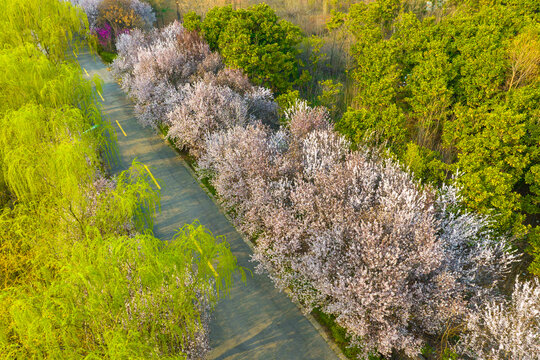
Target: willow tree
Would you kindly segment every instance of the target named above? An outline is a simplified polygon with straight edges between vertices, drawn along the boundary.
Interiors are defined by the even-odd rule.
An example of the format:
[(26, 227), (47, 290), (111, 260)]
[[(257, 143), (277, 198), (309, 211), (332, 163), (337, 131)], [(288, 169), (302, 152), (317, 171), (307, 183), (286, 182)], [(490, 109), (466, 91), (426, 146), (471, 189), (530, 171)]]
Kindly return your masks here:
[(198, 223), (183, 226), (171, 242), (165, 243), (152, 236), (151, 229), (153, 216), (159, 209), (159, 193), (152, 185), (141, 164), (136, 163), (128, 170), (115, 176), (107, 175), (107, 162), (114, 160), (114, 134), (108, 121), (102, 117), (96, 101), (92, 84), (84, 79), (78, 66), (68, 63), (64, 57), (75, 33), (86, 34), (87, 25), (82, 15), (68, 4), (57, 0), (8, 0), (0, 3), (0, 9), (6, 16), (0, 23), (0, 122), (0, 316), (0, 358), (65, 358), (76, 357), (145, 358), (161, 356), (180, 358), (202, 357), (207, 348), (207, 314), (222, 294), (227, 293), (238, 265), (224, 239), (217, 239)]
[(0, 42), (5, 46), (16, 47), (29, 42), (45, 53), (50, 60), (55, 62), (63, 60), (64, 55), (71, 45), (75, 34), (82, 36), (86, 35), (88, 31), (88, 22), (80, 9), (73, 7), (67, 2), (56, 0), (35, 0), (13, 1), (9, 0), (1, 2), (0, 7), (2, 15), (0, 26), (3, 30), (0, 34)]

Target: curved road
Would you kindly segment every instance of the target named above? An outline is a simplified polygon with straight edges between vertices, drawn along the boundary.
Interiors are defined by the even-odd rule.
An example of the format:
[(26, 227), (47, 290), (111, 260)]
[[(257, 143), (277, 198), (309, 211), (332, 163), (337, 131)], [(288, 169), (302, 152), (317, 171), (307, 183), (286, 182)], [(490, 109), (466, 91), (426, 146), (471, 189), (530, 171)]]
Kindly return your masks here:
[[(216, 235), (225, 235), (240, 266), (253, 270), (253, 265), (250, 261), (251, 250), (220, 210), (194, 178), (187, 164), (157, 135), (150, 129), (141, 127), (134, 117), (133, 106), (121, 89), (114, 81), (103, 63), (87, 53), (80, 53), (77, 60), (90, 76), (98, 74), (104, 82), (103, 89), (103, 110), (117, 130), (120, 159), (116, 172), (128, 168), (134, 158), (148, 166), (161, 185), (161, 213), (156, 217), (154, 234), (165, 241), (171, 239), (176, 229), (197, 219)], [(231, 296), (220, 301), (215, 310), (211, 324), (210, 341), (211, 351), (208, 357), (212, 359), (278, 359), (282, 360), (305, 359), (337, 359), (342, 356), (337, 354), (325, 340), (314, 326), (284, 294), (277, 291), (267, 277), (253, 273), (253, 277), (249, 276), (245, 285), (238, 278), (231, 290)], [(127, 136), (124, 136), (116, 121), (118, 122)]]

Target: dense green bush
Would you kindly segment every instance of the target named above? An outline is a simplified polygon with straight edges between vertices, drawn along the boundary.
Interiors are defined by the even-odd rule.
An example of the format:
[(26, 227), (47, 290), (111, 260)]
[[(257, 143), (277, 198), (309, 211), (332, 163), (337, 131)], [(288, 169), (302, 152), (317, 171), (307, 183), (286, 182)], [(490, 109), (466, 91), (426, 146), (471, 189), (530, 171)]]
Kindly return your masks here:
[(117, 56), (117, 54), (115, 53), (104, 51), (100, 51), (99, 54), (101, 58), (103, 61), (104, 62), (108, 64), (111, 64)]
[(194, 12), (189, 12), (183, 15), (183, 27), (189, 31), (200, 31), (201, 29), (201, 16), (197, 14)]
[(540, 64), (540, 32), (538, 6), (534, 2), (504, 1), (479, 2), (455, 1), (412, 12), (406, 0), (379, 0), (374, 2), (354, 4), (343, 22), (355, 40), (352, 50), (356, 63), (352, 74), (358, 90), (354, 103), (336, 126), (354, 142), (386, 143), (423, 181), (444, 182), (451, 174), (460, 173), (457, 179), (469, 208), (485, 213), (495, 213), (498, 218), (497, 225), (501, 231), (510, 231), (519, 238), (537, 225), (540, 208), (539, 142)]
[[(218, 50), (228, 66), (242, 69), (255, 83), (266, 86), (279, 93), (288, 91), (299, 77), (299, 63), (297, 57), (298, 52), (297, 45), (301, 39), (301, 29), (287, 21), (278, 18), (274, 11), (267, 4), (260, 4), (244, 9), (233, 10), (231, 6), (221, 7), (216, 7), (209, 11), (200, 25), (200, 28), (212, 50)], [(187, 25), (189, 29), (197, 29), (196, 17), (190, 15)]]

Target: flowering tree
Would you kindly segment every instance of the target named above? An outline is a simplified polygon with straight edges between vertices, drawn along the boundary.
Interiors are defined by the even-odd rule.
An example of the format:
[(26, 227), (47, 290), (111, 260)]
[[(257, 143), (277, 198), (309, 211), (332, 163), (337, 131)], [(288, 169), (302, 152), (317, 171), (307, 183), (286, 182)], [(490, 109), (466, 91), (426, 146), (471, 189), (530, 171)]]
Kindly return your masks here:
[(116, 47), (118, 54), (111, 66), (112, 73), (117, 78), (121, 80), (121, 84), (124, 90), (130, 92), (131, 90), (130, 86), (133, 82), (133, 72), (135, 64), (138, 62), (138, 56), (140, 49), (141, 49), (148, 45), (149, 41), (146, 33), (138, 29), (135, 29), (127, 33), (120, 34), (116, 41)]
[(268, 128), (259, 123), (254, 123), (247, 126), (236, 126), (227, 130), (216, 132), (207, 137), (205, 145), (205, 151), (198, 162), (199, 171), (204, 174), (212, 176), (212, 183), (218, 193), (223, 204), (228, 211), (233, 210), (238, 227), (250, 235), (255, 233), (263, 225), (261, 219), (258, 215), (258, 208), (254, 203), (256, 196), (261, 196), (267, 187), (268, 182), (277, 178), (280, 161), (280, 142), (277, 138), (279, 134), (272, 136)]
[[(157, 127), (165, 119), (166, 115), (182, 97), (172, 82), (174, 77), (170, 76), (182, 66), (181, 57), (177, 54), (176, 37), (183, 30), (178, 23), (174, 23), (151, 43), (145, 44), (144, 40), (140, 38), (138, 34), (130, 38), (121, 39), (120, 45), (124, 46), (123, 42), (136, 41), (143, 44), (136, 53), (127, 52), (126, 56), (119, 57), (118, 65), (113, 65), (119, 73), (123, 67), (127, 68), (127, 72), (122, 79), (124, 88), (128, 88), (136, 103), (135, 112), (139, 121), (146, 126)], [(132, 65), (133, 71), (128, 73)]]
[(206, 72), (202, 80), (207, 83), (219, 86), (225, 86), (230, 88), (239, 94), (245, 97), (249, 105), (249, 110), (250, 114), (262, 120), (266, 123), (275, 123), (277, 120), (277, 104), (274, 99), (272, 92), (268, 89), (263, 87), (253, 86), (245, 74), (241, 70), (226, 67), (221, 69), (215, 74), (211, 72)]
[(155, 14), (149, 4), (140, 0), (68, 0), (74, 5), (79, 6), (86, 12), (91, 30), (95, 29), (100, 17), (108, 21), (110, 26), (114, 23), (126, 25), (123, 28), (128, 28), (134, 25), (136, 21), (139, 26), (148, 29), (152, 27), (156, 20)]
[(144, 25), (142, 20), (131, 6), (130, 0), (103, 0), (98, 7), (99, 15), (97, 19), (97, 24), (108, 24), (112, 29), (112, 35), (115, 39), (123, 30), (141, 27)]
[(145, 29), (151, 29), (156, 21), (156, 17), (151, 5), (144, 1), (138, 0), (130, 0), (131, 7), (134, 11), (140, 18), (142, 22), (142, 27)]
[(237, 125), (244, 126), (250, 119), (248, 112), (249, 106), (244, 97), (227, 87), (210, 85), (203, 82), (198, 82), (193, 85), (186, 85), (181, 89), (185, 95), (183, 101), (172, 110), (168, 115), (167, 123), (170, 128), (167, 136), (174, 141), (179, 148), (188, 149), (193, 156), (199, 157), (204, 150), (204, 141), (206, 137), (216, 131)]
[(211, 52), (206, 42), (195, 32), (186, 31), (179, 23), (175, 22), (161, 30), (155, 30), (149, 35), (136, 30), (129, 34), (123, 34), (118, 38), (117, 45), (119, 55), (112, 65), (114, 75), (121, 79), (123, 88), (131, 94), (136, 102), (135, 111), (140, 122), (146, 126), (157, 127), (163, 125), (169, 127), (168, 136), (181, 148), (189, 149), (193, 155), (199, 156), (206, 137), (216, 131), (247, 123), (258, 118), (274, 124), (277, 119), (277, 105), (270, 90), (252, 85), (244, 74), (239, 70), (224, 68), (219, 55)]
[(291, 288), (291, 297), (309, 311), (315, 307), (335, 316), (337, 321), (368, 352), (379, 352), (388, 356), (393, 349), (403, 350), (410, 355), (417, 354), (424, 342), (426, 334), (441, 334), (447, 326), (461, 322), (473, 310), (476, 303), (497, 297), (496, 285), (515, 258), (506, 251), (505, 241), (497, 240), (488, 229), (487, 219), (462, 211), (454, 188), (446, 188), (438, 194), (429, 189), (423, 189), (396, 164), (363, 150), (350, 152), (346, 141), (329, 127), (326, 110), (298, 103), (287, 115), (289, 122), (288, 129), (274, 133), (261, 126), (236, 127), (208, 138), (199, 166), (214, 175), (212, 182), (227, 207), (233, 211), (240, 228), (257, 239), (255, 257), (280, 289)]
[[(218, 72), (222, 66), (220, 58), (211, 52), (208, 46), (196, 33), (186, 31), (177, 21), (162, 29), (156, 30), (146, 34), (136, 30), (129, 34), (122, 34), (117, 41), (117, 46), (119, 53), (112, 66), (114, 75), (121, 79), (123, 88), (131, 94), (136, 102), (135, 111), (140, 122), (146, 126), (157, 127), (164, 123), (172, 125), (168, 120), (168, 114), (184, 99), (192, 96), (190, 85), (184, 85), (200, 77)], [(199, 91), (197, 95), (203, 94)]]
[(483, 360), (491, 359), (495, 360), (512, 359), (529, 360), (540, 359), (540, 333), (539, 329), (540, 319), (540, 283), (537, 278), (530, 282), (517, 279), (514, 288), (511, 298), (500, 302), (492, 301), (482, 305), (477, 312), (471, 313), (466, 323), (466, 333), (462, 336), (459, 346), (466, 354), (472, 357)]

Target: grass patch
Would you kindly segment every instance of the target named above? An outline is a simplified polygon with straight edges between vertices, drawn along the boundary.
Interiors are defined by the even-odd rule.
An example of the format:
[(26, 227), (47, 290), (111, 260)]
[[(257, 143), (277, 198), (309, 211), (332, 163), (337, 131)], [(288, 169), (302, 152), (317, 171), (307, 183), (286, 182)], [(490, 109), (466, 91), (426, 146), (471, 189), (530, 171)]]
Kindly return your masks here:
[[(346, 330), (335, 322), (335, 317), (327, 314), (316, 308), (310, 314), (324, 327), (327, 332), (334, 340), (344, 355), (349, 359), (358, 359), (360, 354), (362, 354), (361, 348), (355, 346), (351, 346), (351, 337), (347, 335)], [(383, 358), (373, 355), (369, 355), (368, 360), (382, 360)]]
[(200, 179), (202, 183), (215, 198), (217, 195), (217, 193), (214, 187), (212, 186), (208, 177), (204, 177)]

